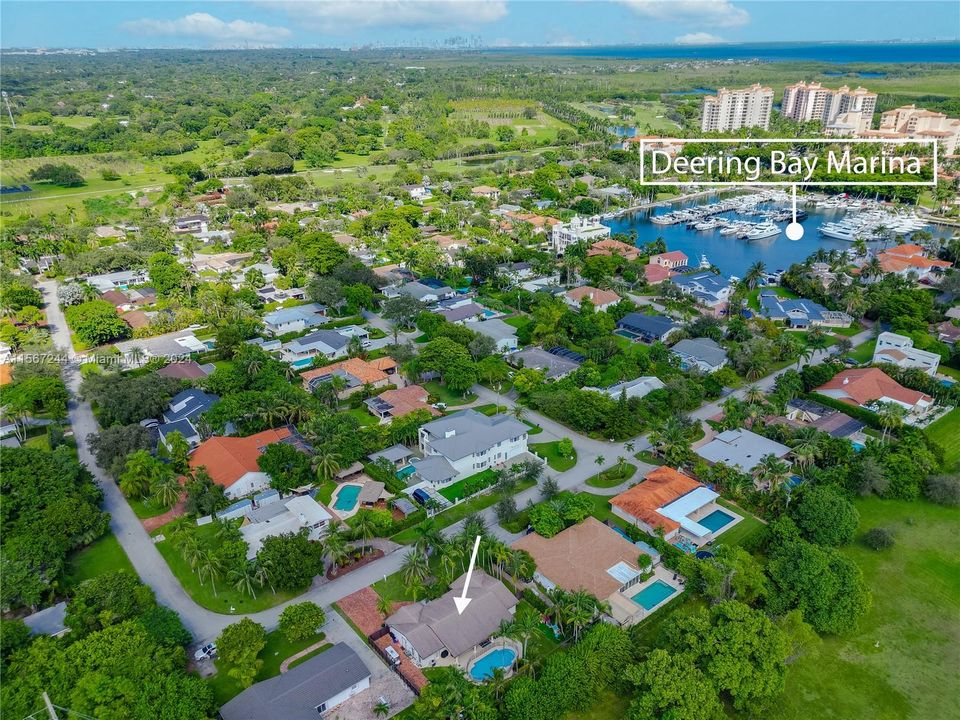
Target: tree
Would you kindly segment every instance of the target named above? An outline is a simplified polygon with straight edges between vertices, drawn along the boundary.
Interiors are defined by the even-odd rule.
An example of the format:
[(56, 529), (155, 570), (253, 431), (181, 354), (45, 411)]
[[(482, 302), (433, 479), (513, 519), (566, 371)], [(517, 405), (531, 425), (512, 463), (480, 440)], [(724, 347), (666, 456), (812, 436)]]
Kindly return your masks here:
[(84, 184), (84, 180), (78, 169), (74, 166), (64, 163), (57, 164), (45, 163), (30, 171), (28, 176), (31, 181), (46, 182), (63, 187), (77, 187)]
[(762, 565), (744, 549), (736, 546), (719, 545), (714, 552), (714, 556), (700, 565), (700, 580), (704, 595), (715, 604), (728, 600), (739, 600), (748, 604), (753, 604), (765, 597), (767, 592), (766, 579)]
[(180, 381), (150, 373), (142, 376), (132, 375), (118, 375), (114, 373), (92, 374), (85, 378), (81, 387), (81, 394), (97, 407), (98, 418), (103, 426), (118, 424), (124, 425), (138, 423), (143, 419), (159, 417), (167, 408), (170, 399), (180, 388)]
[(906, 410), (902, 405), (892, 402), (880, 402), (877, 412), (880, 424), (883, 429), (883, 441), (886, 442), (888, 435), (891, 431), (897, 431), (903, 426), (903, 421), (907, 414)]
[(382, 316), (401, 328), (406, 329), (412, 328), (414, 320), (426, 308), (421, 302), (410, 296), (401, 294), (384, 302), (382, 308)]
[(790, 467), (785, 461), (781, 460), (774, 454), (767, 454), (761, 458), (760, 462), (757, 466), (755, 472), (755, 477), (770, 490), (775, 490), (790, 477), (791, 472)]
[(320, 570), (322, 548), (309, 540), (305, 529), (297, 533), (290, 533), (266, 538), (257, 554), (257, 561), (268, 568), (269, 578), (274, 586), (283, 590), (299, 590), (307, 586)]
[(147, 586), (142, 584), (136, 576), (124, 571), (116, 571), (97, 576), (85, 581), (78, 586), (67, 607), (65, 623), (77, 635), (87, 634), (141, 615), (155, 605), (153, 591)]
[(340, 455), (336, 453), (323, 449), (315, 456), (316, 465), (315, 465), (317, 477), (322, 481), (330, 481), (340, 470)]
[(819, 545), (837, 546), (846, 544), (852, 539), (859, 525), (859, 513), (850, 501), (834, 486), (817, 485), (803, 491), (799, 501), (791, 507), (791, 516), (807, 540)]
[(343, 286), (339, 281), (332, 277), (325, 277), (317, 276), (312, 279), (307, 287), (307, 293), (310, 299), (331, 308), (335, 308), (341, 305), (345, 298)]
[(148, 268), (150, 280), (160, 297), (167, 297), (175, 290), (180, 289), (188, 276), (190, 271), (171, 254), (163, 252), (157, 252), (149, 258)]
[(221, 633), (216, 642), (218, 654), (222, 661), (233, 666), (229, 671), (229, 675), (237, 680), (242, 687), (247, 687), (251, 685), (262, 662), (257, 657), (266, 644), (266, 632), (262, 626), (248, 618), (243, 618), (240, 622), (227, 626)]
[(93, 347), (130, 337), (132, 333), (130, 326), (116, 313), (115, 309), (110, 303), (103, 300), (92, 300), (77, 305), (68, 307), (65, 313), (67, 321), (79, 340), (89, 346)]
[(270, 487), (283, 494), (290, 493), (293, 489), (309, 485), (312, 481), (311, 458), (293, 446), (285, 443), (274, 443), (269, 445), (257, 459), (258, 467), (270, 477)]
[(429, 563), (426, 554), (414, 547), (405, 557), (400, 569), (401, 575), (405, 582), (409, 584), (416, 582), (423, 582), (429, 574)]
[(306, 640), (317, 635), (326, 621), (325, 614), (321, 607), (311, 602), (303, 602), (288, 606), (280, 613), (279, 624), (280, 630), (290, 642), (294, 642)]
[(119, 477), (118, 485), (127, 498), (141, 499), (150, 493), (153, 484), (162, 482), (165, 477), (172, 475), (171, 468), (151, 455), (145, 449), (135, 452), (128, 456), (123, 473)]
[(339, 265), (349, 259), (349, 253), (347, 249), (335, 241), (330, 233), (324, 232), (314, 232), (303, 234), (297, 244), (297, 248), (307, 266), (319, 275), (326, 275), (330, 273)]
[(116, 425), (103, 428), (98, 433), (91, 433), (86, 440), (94, 454), (97, 464), (113, 478), (118, 478), (123, 469), (128, 455), (139, 450), (149, 450), (152, 446), (152, 439), (149, 430), (138, 423), (134, 423), (127, 425)]
[(625, 670), (624, 677), (639, 690), (627, 713), (628, 720), (660, 720), (664, 718), (675, 718), (679, 720), (722, 720), (726, 717), (716, 689), (710, 679), (696, 666), (692, 666), (686, 654), (675, 654), (659, 648), (653, 650), (641, 664), (628, 666)]

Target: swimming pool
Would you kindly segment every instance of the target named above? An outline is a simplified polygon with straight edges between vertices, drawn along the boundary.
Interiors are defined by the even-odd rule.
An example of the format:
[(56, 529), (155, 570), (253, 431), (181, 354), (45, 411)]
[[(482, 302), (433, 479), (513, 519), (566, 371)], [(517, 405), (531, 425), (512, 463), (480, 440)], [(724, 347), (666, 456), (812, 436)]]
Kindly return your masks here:
[(334, 506), (334, 510), (345, 511), (353, 510), (357, 503), (357, 499), (361, 491), (361, 487), (357, 485), (345, 485), (340, 488)]
[(655, 607), (677, 592), (675, 588), (661, 580), (657, 580), (630, 598), (636, 603), (648, 611)]
[(403, 479), (416, 471), (414, 465), (408, 465), (401, 469), (396, 472), (396, 477), (399, 479)]
[(314, 361), (314, 358), (303, 358), (292, 362), (291, 366), (298, 369), (306, 368), (311, 367)]
[(851, 442), (853, 448), (855, 452), (860, 452), (865, 449), (865, 445), (863, 443), (857, 442)]
[(698, 523), (709, 529), (711, 532), (715, 533), (727, 525), (734, 520), (733, 516), (721, 510), (716, 510), (709, 515), (699, 520)]
[(507, 669), (511, 667), (518, 654), (513, 649), (505, 648), (500, 648), (489, 652), (475, 661), (470, 670), (470, 675), (476, 682), (481, 682), (492, 677), (494, 669), (499, 668)]

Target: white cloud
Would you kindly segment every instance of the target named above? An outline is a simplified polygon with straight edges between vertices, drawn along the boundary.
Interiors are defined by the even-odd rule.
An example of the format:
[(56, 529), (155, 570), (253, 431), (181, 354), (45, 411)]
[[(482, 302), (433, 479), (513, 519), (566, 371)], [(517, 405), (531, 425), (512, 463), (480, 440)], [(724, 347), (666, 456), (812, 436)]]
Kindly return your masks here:
[(722, 44), (728, 42), (722, 38), (713, 34), (705, 32), (696, 32), (682, 35), (675, 38), (674, 42), (679, 45), (701, 45)]
[(722, 27), (734, 27), (746, 25), (750, 20), (749, 12), (727, 0), (617, 0), (622, 4), (628, 7), (637, 14), (654, 20), (683, 22), (689, 24)]
[(359, 27), (389, 26), (411, 28), (440, 27), (457, 27), (470, 28), (480, 24), (493, 22), (502, 18), (507, 14), (507, 0), (266, 0), (262, 0), (261, 5), (281, 8), (299, 22), (330, 32), (344, 31), (348, 33)]
[(137, 34), (155, 36), (178, 36), (208, 39), (228, 44), (232, 41), (246, 41), (267, 44), (273, 41), (289, 37), (293, 33), (287, 28), (243, 20), (224, 21), (207, 13), (194, 13), (174, 20), (153, 19), (145, 18), (124, 23), (122, 28)]

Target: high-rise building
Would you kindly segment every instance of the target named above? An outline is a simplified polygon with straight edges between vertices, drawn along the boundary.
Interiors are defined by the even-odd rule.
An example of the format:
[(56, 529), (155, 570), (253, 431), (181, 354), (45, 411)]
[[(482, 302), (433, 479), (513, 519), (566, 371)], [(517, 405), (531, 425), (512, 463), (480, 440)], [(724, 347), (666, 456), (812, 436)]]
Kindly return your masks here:
[(855, 135), (870, 129), (877, 101), (877, 95), (861, 87), (851, 90), (847, 85), (835, 90), (823, 87), (820, 83), (806, 83), (801, 81), (785, 88), (781, 105), (781, 113), (786, 117), (799, 122), (820, 122), (830, 134), (843, 135)]
[(868, 137), (910, 139), (934, 139), (938, 141), (939, 148), (945, 155), (953, 155), (960, 146), (960, 119), (951, 118), (942, 113), (925, 110), (911, 104), (894, 109), (882, 114), (878, 130), (863, 134)]
[(703, 100), (702, 119), (702, 132), (721, 132), (748, 127), (761, 127), (768, 130), (773, 98), (773, 90), (758, 83), (747, 88), (737, 89), (720, 88), (715, 96), (705, 96)]

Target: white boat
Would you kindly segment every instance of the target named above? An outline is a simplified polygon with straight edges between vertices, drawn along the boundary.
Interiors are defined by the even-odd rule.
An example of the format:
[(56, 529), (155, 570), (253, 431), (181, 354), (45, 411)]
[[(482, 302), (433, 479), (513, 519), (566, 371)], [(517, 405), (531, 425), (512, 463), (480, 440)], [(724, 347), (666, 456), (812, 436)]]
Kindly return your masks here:
[(771, 222), (765, 222), (757, 225), (747, 233), (746, 239), (751, 240), (758, 240), (776, 236), (782, 232), (781, 228)]
[(715, 229), (717, 226), (717, 221), (713, 219), (699, 222), (694, 225), (695, 229), (699, 231), (705, 231)]

